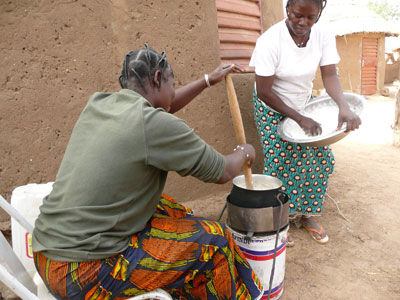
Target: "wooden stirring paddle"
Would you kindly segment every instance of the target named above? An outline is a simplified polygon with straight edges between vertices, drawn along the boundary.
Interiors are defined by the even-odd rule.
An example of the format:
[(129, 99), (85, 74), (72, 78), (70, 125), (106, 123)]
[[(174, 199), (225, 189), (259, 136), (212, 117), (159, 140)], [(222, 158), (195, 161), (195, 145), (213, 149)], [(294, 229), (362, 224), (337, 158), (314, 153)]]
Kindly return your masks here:
[[(232, 79), (230, 73), (226, 77), (226, 84), (227, 92), (232, 119), (235, 133), (238, 144), (246, 144), (245, 134), (242, 119), (238, 102), (235, 90)], [(245, 179), (246, 189), (253, 189), (252, 174), (251, 169), (246, 162), (243, 166), (243, 168)]]

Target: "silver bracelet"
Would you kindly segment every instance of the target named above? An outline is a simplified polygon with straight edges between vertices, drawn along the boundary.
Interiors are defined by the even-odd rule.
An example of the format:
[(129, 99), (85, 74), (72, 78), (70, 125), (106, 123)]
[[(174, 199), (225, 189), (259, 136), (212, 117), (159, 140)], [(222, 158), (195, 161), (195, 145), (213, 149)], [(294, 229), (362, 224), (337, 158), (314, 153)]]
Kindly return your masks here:
[(205, 74), (204, 77), (206, 84), (208, 88), (211, 88), (211, 85), (209, 81), (209, 77), (208, 74)]
[(247, 152), (243, 146), (237, 145), (236, 148), (233, 149), (234, 152), (238, 150), (240, 150), (244, 151), (246, 159), (249, 159), (250, 157), (249, 153)]

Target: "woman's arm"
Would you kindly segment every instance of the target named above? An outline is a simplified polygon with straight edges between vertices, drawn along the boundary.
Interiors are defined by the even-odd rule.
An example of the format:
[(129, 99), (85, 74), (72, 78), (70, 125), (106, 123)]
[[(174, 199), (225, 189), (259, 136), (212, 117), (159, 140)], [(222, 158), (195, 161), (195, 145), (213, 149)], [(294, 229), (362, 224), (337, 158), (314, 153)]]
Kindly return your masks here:
[[(208, 87), (207, 83), (204, 77), (194, 81), (180, 88), (175, 91), (175, 96), (173, 101), (169, 112), (173, 114), (178, 111), (189, 103), (206, 88)], [(242, 68), (238, 65), (230, 64), (222, 64), (213, 71), (213, 72), (209, 74), (209, 82), (211, 86), (223, 80), (228, 73), (232, 72), (241, 72)]]
[(256, 75), (256, 82), (257, 92), (258, 98), (270, 107), (276, 111), (296, 121), (299, 125), (305, 132), (310, 134), (314, 136), (320, 134), (322, 131), (320, 124), (309, 118), (302, 115), (298, 112), (285, 104), (272, 90), (272, 86), (274, 81), (274, 76), (260, 76)]
[(358, 128), (361, 123), (360, 118), (353, 112), (351, 110), (349, 106), (346, 102), (344, 98), (343, 92), (337, 74), (336, 69), (336, 65), (320, 66), (321, 74), (324, 86), (328, 94), (337, 104), (339, 108), (339, 113), (338, 128), (339, 130), (346, 121), (347, 125), (346, 131), (354, 130)]
[(253, 163), (255, 158), (255, 150), (253, 146), (249, 144), (243, 144), (238, 146), (245, 148), (242, 150), (240, 148), (228, 155), (225, 155), (226, 163), (225, 169), (221, 177), (216, 183), (219, 184), (223, 184), (229, 181), (239, 174), (244, 164), (247, 163), (250, 168)]

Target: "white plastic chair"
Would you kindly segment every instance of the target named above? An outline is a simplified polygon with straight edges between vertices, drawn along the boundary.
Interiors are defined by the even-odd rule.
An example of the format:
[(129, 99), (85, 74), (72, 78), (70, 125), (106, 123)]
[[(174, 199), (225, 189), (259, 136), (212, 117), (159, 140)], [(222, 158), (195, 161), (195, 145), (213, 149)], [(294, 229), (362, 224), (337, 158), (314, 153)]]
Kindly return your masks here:
[[(35, 274), (33, 280), (20, 260), (0, 230), (0, 280), (18, 296), (23, 300), (56, 300), (49, 291), (42, 280), (38, 273)], [(0, 206), (23, 227), (32, 235), (33, 226), (12, 206), (0, 195)], [(172, 297), (165, 291), (161, 289), (156, 289), (156, 290), (128, 299), (129, 300), (142, 300), (149, 299), (172, 300)]]

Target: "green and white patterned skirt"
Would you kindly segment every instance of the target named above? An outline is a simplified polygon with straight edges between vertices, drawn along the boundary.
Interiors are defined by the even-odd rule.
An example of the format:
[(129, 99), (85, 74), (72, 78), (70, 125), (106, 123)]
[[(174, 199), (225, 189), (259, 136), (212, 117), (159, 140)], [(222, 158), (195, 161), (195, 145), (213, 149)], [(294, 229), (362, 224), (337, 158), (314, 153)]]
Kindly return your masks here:
[(272, 176), (279, 178), (283, 183), (282, 190), (290, 196), (289, 213), (291, 217), (302, 215), (313, 216), (321, 215), (323, 204), (328, 183), (328, 176), (333, 172), (335, 163), (333, 154), (330, 146), (316, 147), (307, 147), (281, 139), (277, 132), (278, 125), (284, 118), (284, 116), (267, 108), (257, 96), (255, 90), (253, 99), (254, 109), (254, 116), (264, 155), (264, 166), (263, 173)]

